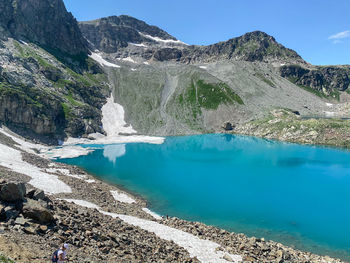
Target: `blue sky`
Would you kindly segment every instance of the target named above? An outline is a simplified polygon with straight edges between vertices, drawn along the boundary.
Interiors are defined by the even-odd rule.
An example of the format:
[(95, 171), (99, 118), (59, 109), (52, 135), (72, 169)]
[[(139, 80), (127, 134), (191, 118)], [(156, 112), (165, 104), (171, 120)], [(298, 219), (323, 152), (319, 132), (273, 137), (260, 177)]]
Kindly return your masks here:
[(68, 10), (80, 21), (94, 19), (107, 16), (125, 14), (133, 16), (150, 24), (158, 26), (177, 38), (189, 44), (198, 44), (205, 45), (229, 39), (254, 30), (261, 30), (275, 37), (277, 41), (299, 53), (304, 59), (313, 64), (319, 65), (342, 64), (350, 64), (350, 0), (209, 0), (126, 0), (122, 1), (112, 0), (64, 0)]

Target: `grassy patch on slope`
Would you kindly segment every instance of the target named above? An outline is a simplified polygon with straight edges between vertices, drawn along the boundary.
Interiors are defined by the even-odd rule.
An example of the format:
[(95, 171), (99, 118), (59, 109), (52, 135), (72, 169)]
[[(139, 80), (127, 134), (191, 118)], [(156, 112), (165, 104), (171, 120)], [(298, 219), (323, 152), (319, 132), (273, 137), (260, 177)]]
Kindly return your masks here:
[(186, 91), (185, 93), (178, 96), (178, 103), (181, 105), (189, 105), (192, 109), (193, 118), (197, 118), (202, 113), (202, 109), (212, 110), (216, 110), (221, 104), (228, 104), (226, 105), (237, 103), (241, 105), (244, 104), (242, 99), (225, 83), (217, 83), (213, 84), (211, 83), (207, 83), (201, 80), (195, 82), (193, 81), (190, 87)]

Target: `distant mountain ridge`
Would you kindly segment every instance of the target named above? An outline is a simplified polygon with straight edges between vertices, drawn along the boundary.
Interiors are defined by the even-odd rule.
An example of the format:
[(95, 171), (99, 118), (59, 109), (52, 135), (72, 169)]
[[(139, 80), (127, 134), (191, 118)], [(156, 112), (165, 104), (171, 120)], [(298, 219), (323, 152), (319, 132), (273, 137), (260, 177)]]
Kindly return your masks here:
[(125, 48), (131, 43), (138, 44), (147, 43), (149, 44), (157, 42), (150, 37), (154, 37), (165, 40), (172, 40), (176, 41), (177, 39), (161, 29), (155, 26), (151, 26), (142, 21), (126, 15), (119, 16), (113, 16), (85, 22), (79, 22), (80, 30), (93, 46), (95, 48), (107, 53), (112, 53), (117, 52), (119, 48)]

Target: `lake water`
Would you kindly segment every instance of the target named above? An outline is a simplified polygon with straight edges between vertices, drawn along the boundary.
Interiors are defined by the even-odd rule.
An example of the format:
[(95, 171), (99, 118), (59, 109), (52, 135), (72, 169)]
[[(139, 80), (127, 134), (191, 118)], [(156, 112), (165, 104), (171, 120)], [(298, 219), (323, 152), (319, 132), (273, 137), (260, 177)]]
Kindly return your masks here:
[(72, 159), (64, 159), (59, 161), (80, 166), (100, 179), (121, 186), (130, 191), (138, 194), (148, 201), (150, 209), (162, 215), (174, 216), (189, 220), (199, 221), (232, 231), (273, 240), (304, 250), (339, 257), (350, 262), (350, 152), (331, 148), (298, 145), (265, 140), (252, 137), (215, 134), (207, 135), (176, 137), (168, 137), (162, 145), (140, 143), (113, 145), (95, 145), (96, 150), (88, 155)]

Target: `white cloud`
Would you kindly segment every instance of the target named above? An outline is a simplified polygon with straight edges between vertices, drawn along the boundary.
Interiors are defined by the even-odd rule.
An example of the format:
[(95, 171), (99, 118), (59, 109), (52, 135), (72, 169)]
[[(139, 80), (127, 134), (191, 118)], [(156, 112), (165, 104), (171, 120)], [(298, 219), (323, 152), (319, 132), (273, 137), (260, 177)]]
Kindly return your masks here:
[[(348, 31), (344, 31), (330, 36), (328, 39), (332, 40), (333, 39), (337, 40), (346, 38), (350, 37), (350, 30), (346, 30)], [(335, 42), (336, 41), (332, 42), (335, 43)], [(339, 43), (341, 42), (336, 42)]]

